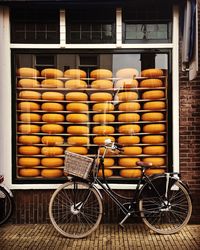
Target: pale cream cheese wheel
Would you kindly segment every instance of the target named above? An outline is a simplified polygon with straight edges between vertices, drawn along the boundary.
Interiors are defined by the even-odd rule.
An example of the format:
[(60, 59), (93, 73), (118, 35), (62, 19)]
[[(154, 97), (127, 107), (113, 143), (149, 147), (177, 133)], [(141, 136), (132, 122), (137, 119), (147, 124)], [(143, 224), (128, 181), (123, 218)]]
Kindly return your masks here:
[(136, 79), (126, 78), (127, 79), (122, 79), (118, 80), (115, 84), (115, 88), (128, 88), (126, 89), (133, 88), (137, 88), (138, 86), (138, 81)]
[(61, 70), (54, 68), (46, 68), (41, 71), (41, 75), (42, 77), (51, 78), (56, 78), (63, 77), (63, 72)]
[(93, 78), (99, 79), (112, 78), (112, 71), (111, 71), (107, 69), (96, 69), (90, 72), (90, 77)]
[(17, 76), (20, 76), (25, 78), (26, 77), (36, 77), (40, 76), (40, 72), (37, 70), (33, 68), (25, 67), (21, 67), (23, 68), (18, 68), (16, 74), (17, 72)]
[(87, 76), (86, 72), (84, 70), (76, 69), (69, 69), (65, 71), (64, 72), (64, 77), (69, 78), (77, 79), (82, 78), (86, 78)]
[(116, 73), (116, 77), (121, 78), (131, 78), (133, 79), (139, 75), (139, 72), (134, 68), (121, 68), (123, 69), (119, 69)]

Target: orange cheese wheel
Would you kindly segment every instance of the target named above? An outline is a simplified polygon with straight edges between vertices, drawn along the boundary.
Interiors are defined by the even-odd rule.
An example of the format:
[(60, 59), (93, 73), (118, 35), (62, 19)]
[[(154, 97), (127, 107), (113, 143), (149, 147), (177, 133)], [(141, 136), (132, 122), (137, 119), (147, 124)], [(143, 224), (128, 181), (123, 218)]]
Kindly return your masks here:
[(151, 68), (153, 69), (148, 69), (142, 70), (141, 75), (143, 77), (150, 77), (150, 78), (163, 76), (164, 73), (163, 70), (159, 69)]
[(16, 74), (17, 72), (17, 75), (25, 78), (26, 77), (36, 77), (40, 76), (40, 72), (37, 70), (33, 68), (23, 67), (22, 68), (18, 68)]
[(127, 78), (125, 79), (121, 79), (116, 82), (115, 87), (118, 88), (137, 88), (138, 86), (138, 81), (135, 79)]
[(66, 110), (69, 111), (81, 112), (82, 111), (88, 111), (89, 109), (87, 104), (83, 103), (70, 103), (66, 105)]
[(48, 114), (50, 113), (42, 115), (42, 121), (47, 122), (51, 122), (49, 123), (56, 122), (63, 122), (65, 119), (64, 115), (60, 114)]
[(71, 145), (82, 145), (89, 144), (89, 137), (85, 136), (71, 136), (67, 138), (67, 143)]
[(90, 100), (93, 101), (99, 101), (97, 102), (101, 101), (99, 102), (104, 101), (111, 101), (113, 99), (112, 94), (105, 92), (96, 92), (98, 93), (94, 93), (90, 95)]
[(96, 80), (91, 83), (91, 88), (100, 89), (108, 89), (113, 88), (113, 82), (109, 80), (105, 79), (100, 79), (102, 80)]
[(165, 124), (147, 124), (143, 126), (143, 132), (148, 133), (158, 133), (163, 132), (167, 129), (166, 128)]
[(130, 134), (139, 133), (141, 129), (139, 125), (135, 124), (129, 124), (131, 125), (127, 124), (129, 125), (123, 125), (119, 126), (118, 130), (120, 134), (121, 133), (126, 134)]
[(122, 92), (118, 93), (118, 100), (121, 101), (129, 101), (138, 99), (138, 94), (135, 92), (128, 91), (126, 92)]
[(122, 113), (124, 114), (119, 114), (118, 117), (118, 121), (121, 122), (136, 122), (140, 120), (140, 115), (136, 113)]
[(40, 86), (40, 85), (39, 81), (38, 81), (34, 79), (20, 79), (18, 82), (18, 86), (24, 88), (39, 88)]
[(165, 102), (161, 101), (150, 101), (152, 102), (148, 102), (144, 103), (143, 108), (145, 110), (158, 110), (165, 109), (166, 107), (166, 106)]
[(40, 176), (40, 171), (39, 169), (31, 168), (22, 168), (20, 169), (19, 170), (19, 176), (24, 177), (35, 177)]
[(124, 69), (119, 69), (116, 73), (116, 77), (123, 78), (134, 78), (138, 76), (139, 74), (139, 73), (136, 69), (132, 68), (122, 68)]
[(18, 127), (18, 132), (30, 134), (32, 133), (36, 133), (40, 132), (40, 126), (36, 125), (28, 124), (20, 124)]
[(41, 109), (47, 111), (62, 111), (64, 110), (64, 106), (63, 105), (59, 103), (56, 103), (52, 102), (54, 103), (47, 102), (45, 104), (44, 102), (41, 106)]
[(41, 172), (41, 176), (45, 178), (58, 178), (63, 176), (63, 170), (59, 169), (42, 169)]
[(19, 120), (20, 120), (24, 122), (37, 122), (41, 120), (41, 115), (40, 115), (36, 113), (21, 113), (19, 116)]
[(56, 124), (46, 124), (41, 126), (41, 131), (44, 133), (54, 134), (58, 133), (62, 133), (64, 131), (64, 127), (62, 125)]
[(77, 153), (77, 154), (86, 155), (88, 153), (88, 149), (86, 147), (82, 147), (76, 146), (75, 147), (71, 146), (69, 147), (67, 147), (66, 150), (70, 152)]
[(163, 84), (162, 80), (158, 79), (153, 79), (153, 78), (151, 79), (146, 79), (141, 81), (140, 83), (140, 87), (148, 88), (152, 88), (161, 87), (163, 86)]
[(78, 123), (84, 122), (88, 122), (88, 119), (89, 121), (88, 115), (84, 114), (69, 114), (66, 116), (66, 120), (69, 122)]
[(59, 145), (64, 143), (64, 141), (63, 137), (59, 136), (43, 136), (42, 139), (42, 143), (48, 145)]
[(108, 78), (112, 78), (112, 71), (111, 71), (107, 69), (97, 69), (90, 72), (90, 77), (92, 78), (101, 79)]
[(88, 99), (88, 95), (86, 93), (78, 92), (70, 92), (66, 94), (65, 97), (67, 101), (87, 101)]
[[(113, 175), (113, 171), (110, 169), (104, 169), (104, 174), (105, 177), (111, 177)], [(103, 171), (102, 173), (103, 170), (101, 169), (99, 169), (98, 174), (99, 177), (103, 177)]]
[(87, 75), (85, 71), (84, 70), (76, 69), (69, 69), (64, 72), (64, 77), (69, 78), (73, 78), (77, 79), (82, 78), (86, 78)]
[(42, 147), (41, 150), (41, 154), (48, 156), (62, 155), (64, 151), (62, 147)]
[(31, 111), (36, 111), (40, 109), (40, 105), (38, 103), (32, 102), (20, 102), (18, 105), (18, 109), (24, 111), (28, 112)]
[(142, 137), (142, 142), (146, 144), (156, 144), (163, 143), (165, 141), (165, 137), (162, 135), (147, 135)]
[(150, 113), (146, 113), (142, 114), (141, 119), (141, 120), (146, 121), (160, 121), (164, 120), (164, 114), (160, 112), (148, 112)]
[(97, 136), (93, 138), (94, 145), (95, 144), (100, 145), (104, 145), (106, 139), (110, 139), (113, 143), (115, 140), (116, 139), (112, 136)]
[(63, 166), (64, 162), (65, 161), (61, 158), (55, 157), (56, 158), (52, 157), (50, 158), (42, 158), (41, 161), (41, 165), (47, 167), (58, 167)]
[(100, 152), (99, 150), (100, 155), (103, 155), (104, 153), (104, 151), (106, 156), (107, 155), (114, 155), (115, 153), (115, 152), (109, 149), (106, 150), (106, 151), (105, 153), (105, 149), (104, 147), (100, 147)]
[(165, 170), (163, 169), (147, 169), (145, 172), (146, 175), (151, 176), (149, 175), (161, 174), (165, 173)]
[(47, 69), (43, 69), (41, 72), (41, 76), (48, 78), (56, 78), (63, 77), (63, 72), (61, 70), (53, 68), (45, 68)]
[(140, 178), (142, 173), (141, 174), (141, 170), (139, 169), (123, 169), (121, 170), (120, 171), (120, 176), (126, 178)]
[(165, 158), (163, 157), (147, 157), (142, 159), (144, 160), (142, 161), (147, 162), (151, 162), (153, 166), (158, 167), (156, 166), (161, 166), (165, 165)]
[(119, 111), (135, 111), (140, 109), (140, 104), (137, 102), (126, 102), (124, 103), (120, 103), (118, 107)]
[(65, 82), (65, 88), (72, 89), (76, 89), (87, 88), (87, 83), (85, 81), (78, 79), (71, 79)]
[(41, 87), (46, 88), (62, 88), (64, 87), (64, 83), (60, 80), (56, 79), (46, 79), (41, 82)]
[(40, 164), (40, 160), (39, 158), (31, 157), (20, 157), (18, 160), (18, 162), (19, 166), (28, 167), (32, 167), (39, 166)]
[(39, 144), (40, 142), (40, 138), (39, 136), (31, 135), (22, 135), (18, 137), (18, 142), (24, 144)]
[(92, 108), (94, 112), (95, 111), (104, 112), (109, 111), (113, 111), (114, 109), (114, 105), (110, 103), (97, 103), (95, 104), (94, 104)]
[(40, 148), (35, 146), (21, 146), (17, 149), (19, 150), (19, 154), (30, 155), (36, 155), (40, 154)]
[(64, 94), (63, 94), (59, 92), (44, 92), (42, 95), (42, 99), (45, 100), (64, 100)]
[(163, 146), (147, 146), (143, 148), (143, 153), (146, 154), (153, 155), (157, 155), (164, 154), (165, 152), (165, 147)]
[(85, 126), (68, 126), (67, 129), (67, 133), (72, 134), (78, 134), (76, 135), (81, 134), (88, 134), (89, 132), (89, 127)]
[(151, 90), (149, 91), (145, 91), (142, 95), (142, 99), (153, 99), (151, 100), (163, 98), (165, 97), (165, 92), (162, 90)]
[(138, 165), (135, 163), (141, 160), (138, 158), (120, 158), (118, 161), (118, 165), (125, 167), (130, 167), (128, 168), (135, 167)]
[(113, 166), (115, 161), (114, 160), (113, 158), (104, 158), (104, 167), (108, 168)]
[(102, 126), (94, 126), (93, 129), (93, 133), (96, 134), (103, 134), (101, 135), (113, 134), (114, 132), (114, 127), (112, 126), (100, 125)]
[(138, 144), (140, 141), (140, 137), (138, 136), (119, 136), (118, 141), (119, 144), (126, 145), (131, 145)]
[(95, 122), (104, 123), (109, 122), (113, 122), (115, 120), (115, 116), (112, 114), (95, 114), (93, 117), (93, 121)]
[(134, 147), (128, 146), (130, 147), (125, 147), (121, 148), (123, 149), (123, 154), (126, 155), (137, 155), (142, 154), (142, 148), (137, 146), (132, 146)]

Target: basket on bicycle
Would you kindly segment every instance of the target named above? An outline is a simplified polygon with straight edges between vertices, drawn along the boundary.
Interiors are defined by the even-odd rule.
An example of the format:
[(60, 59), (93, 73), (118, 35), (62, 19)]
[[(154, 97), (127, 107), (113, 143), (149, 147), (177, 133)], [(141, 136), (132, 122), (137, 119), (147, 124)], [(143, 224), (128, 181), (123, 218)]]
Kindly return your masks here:
[(85, 179), (87, 179), (90, 173), (93, 161), (93, 159), (86, 156), (85, 156), (70, 152), (66, 150), (65, 153), (65, 159), (64, 172), (70, 175), (76, 176)]

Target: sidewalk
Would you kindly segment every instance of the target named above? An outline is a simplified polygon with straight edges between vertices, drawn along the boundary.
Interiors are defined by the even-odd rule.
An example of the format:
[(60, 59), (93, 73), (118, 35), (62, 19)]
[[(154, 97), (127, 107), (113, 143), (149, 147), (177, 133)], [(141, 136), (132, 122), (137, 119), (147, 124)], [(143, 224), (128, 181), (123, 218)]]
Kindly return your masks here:
[(5, 250), (13, 249), (19, 250), (26, 249), (30, 250), (32, 249), (36, 250), (45, 249), (43, 250), (52, 249), (56, 250), (75, 249), (83, 250), (94, 249), (114, 250), (123, 249), (147, 249), (151, 250), (158, 249), (171, 249), (183, 250), (187, 249), (191, 250), (200, 249), (200, 225), (188, 225), (179, 233), (172, 235), (159, 235), (150, 231), (142, 224), (125, 224), (125, 229), (121, 229), (118, 225), (102, 224), (95, 232), (86, 238), (78, 240), (68, 239), (63, 237), (55, 231), (51, 224), (35, 224), (31, 225), (29, 224), (15, 225), (7, 224), (0, 227), (0, 249)]

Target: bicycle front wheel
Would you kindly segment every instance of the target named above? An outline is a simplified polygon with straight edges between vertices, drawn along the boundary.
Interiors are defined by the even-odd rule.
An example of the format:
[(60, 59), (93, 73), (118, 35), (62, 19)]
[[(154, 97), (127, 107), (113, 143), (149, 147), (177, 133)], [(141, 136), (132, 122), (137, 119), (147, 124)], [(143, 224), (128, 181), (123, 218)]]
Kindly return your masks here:
[(102, 202), (101, 198), (99, 194), (94, 188), (89, 186), (89, 184), (81, 182), (71, 181), (73, 182), (68, 182), (60, 186), (53, 194), (50, 201), (49, 208), (49, 213), (50, 219), (53, 225), (57, 231), (66, 237), (73, 238), (82, 238), (87, 236), (93, 232), (98, 226), (101, 220), (102, 216), (103, 209)]
[(0, 225), (6, 222), (10, 217), (12, 213), (13, 209), (13, 199), (9, 194), (4, 188), (0, 186)]

